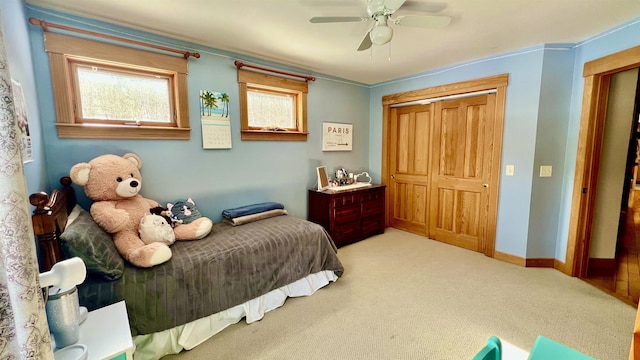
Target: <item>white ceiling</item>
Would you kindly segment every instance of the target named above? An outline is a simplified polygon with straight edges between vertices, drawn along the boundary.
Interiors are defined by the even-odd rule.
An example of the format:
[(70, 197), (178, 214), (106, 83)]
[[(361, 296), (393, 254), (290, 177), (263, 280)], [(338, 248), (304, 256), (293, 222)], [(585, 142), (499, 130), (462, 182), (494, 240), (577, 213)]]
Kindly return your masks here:
[[(373, 22), (321, 24), (311, 24), (308, 19), (315, 16), (367, 16), (367, 0), (76, 0), (26, 0), (30, 4), (105, 21), (233, 52), (293, 66), (366, 84), (374, 84), (458, 63), (545, 43), (572, 43), (579, 42), (640, 17), (640, 0), (454, 0), (442, 1), (414, 0), (429, 5), (447, 4), (444, 10), (429, 15), (449, 15), (453, 21), (443, 29), (428, 29), (394, 26), (394, 36), (389, 44), (372, 46), (370, 50), (360, 52), (356, 51)], [(394, 15), (409, 14), (401, 9)]]

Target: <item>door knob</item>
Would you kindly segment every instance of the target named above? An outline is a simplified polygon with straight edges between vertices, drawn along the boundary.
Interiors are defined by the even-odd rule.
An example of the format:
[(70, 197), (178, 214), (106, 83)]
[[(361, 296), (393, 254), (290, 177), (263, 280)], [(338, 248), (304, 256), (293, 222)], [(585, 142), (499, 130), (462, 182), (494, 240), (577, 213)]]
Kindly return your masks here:
[(488, 183), (484, 183), (483, 186), (484, 188), (488, 188), (489, 186), (489, 184)]
[(391, 179), (395, 179), (395, 175), (391, 175)]

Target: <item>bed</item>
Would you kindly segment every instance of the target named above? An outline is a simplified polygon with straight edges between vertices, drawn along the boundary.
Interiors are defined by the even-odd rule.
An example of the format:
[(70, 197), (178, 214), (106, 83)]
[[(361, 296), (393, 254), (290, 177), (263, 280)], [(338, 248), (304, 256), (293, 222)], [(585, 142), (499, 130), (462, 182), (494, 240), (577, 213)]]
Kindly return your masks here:
[(236, 226), (225, 222), (215, 224), (208, 237), (193, 241), (177, 242), (171, 247), (173, 255), (169, 262), (147, 269), (134, 267), (120, 257), (110, 238), (91, 218), (88, 212), (77, 205), (74, 190), (68, 177), (61, 178), (62, 189), (53, 191), (51, 195), (39, 193), (30, 196), (31, 204), (35, 206), (33, 224), (41, 255), (41, 271), (46, 271), (56, 262), (67, 257), (78, 256), (85, 260), (88, 277), (78, 288), (80, 303), (91, 311), (122, 300), (126, 302), (131, 331), (136, 345), (135, 359), (155, 359), (187, 349), (191, 349), (230, 325), (244, 318), (250, 323), (261, 319), (265, 313), (283, 305), (287, 297), (308, 296), (341, 276), (343, 271), (334, 242), (322, 226), (288, 215), (277, 216)]

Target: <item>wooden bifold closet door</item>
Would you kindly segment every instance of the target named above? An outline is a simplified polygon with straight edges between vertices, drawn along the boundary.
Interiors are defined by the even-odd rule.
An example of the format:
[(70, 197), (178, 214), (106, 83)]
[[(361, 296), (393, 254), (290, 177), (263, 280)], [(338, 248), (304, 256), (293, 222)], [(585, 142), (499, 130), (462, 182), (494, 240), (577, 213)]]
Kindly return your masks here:
[(490, 157), (493, 138), (493, 122), (495, 111), (495, 94), (489, 94), (480, 96), (439, 102), (435, 104), (435, 114), (433, 144), (433, 160), (431, 169), (430, 236), (440, 241), (476, 251), (484, 252), (489, 200), (489, 188), (491, 184), (491, 166)]
[(391, 212), (389, 219), (390, 226), (426, 236), (428, 229), (428, 194), (431, 150), (432, 146), (430, 136), (432, 125), (432, 114), (433, 104), (402, 107), (392, 109), (392, 121), (390, 129), (390, 145), (391, 149), (390, 166), (390, 175), (389, 197)]
[(389, 226), (419, 234), (444, 242), (485, 253), (486, 241), (486, 230), (488, 225), (489, 189), (497, 184), (497, 180), (491, 178), (492, 154), (493, 149), (496, 101), (495, 93), (435, 102), (430, 104), (392, 108), (390, 112), (389, 141)]

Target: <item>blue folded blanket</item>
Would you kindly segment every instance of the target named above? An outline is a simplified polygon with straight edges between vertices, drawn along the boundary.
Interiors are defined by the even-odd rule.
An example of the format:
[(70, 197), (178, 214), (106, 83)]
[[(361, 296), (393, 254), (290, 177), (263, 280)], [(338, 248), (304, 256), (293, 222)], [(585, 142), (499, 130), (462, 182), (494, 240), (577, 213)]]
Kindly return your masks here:
[(235, 208), (228, 209), (222, 210), (222, 215), (224, 218), (231, 219), (243, 216), (250, 215), (266, 211), (278, 209), (284, 209), (284, 205), (276, 202), (263, 202), (265, 203), (260, 203), (243, 206)]

